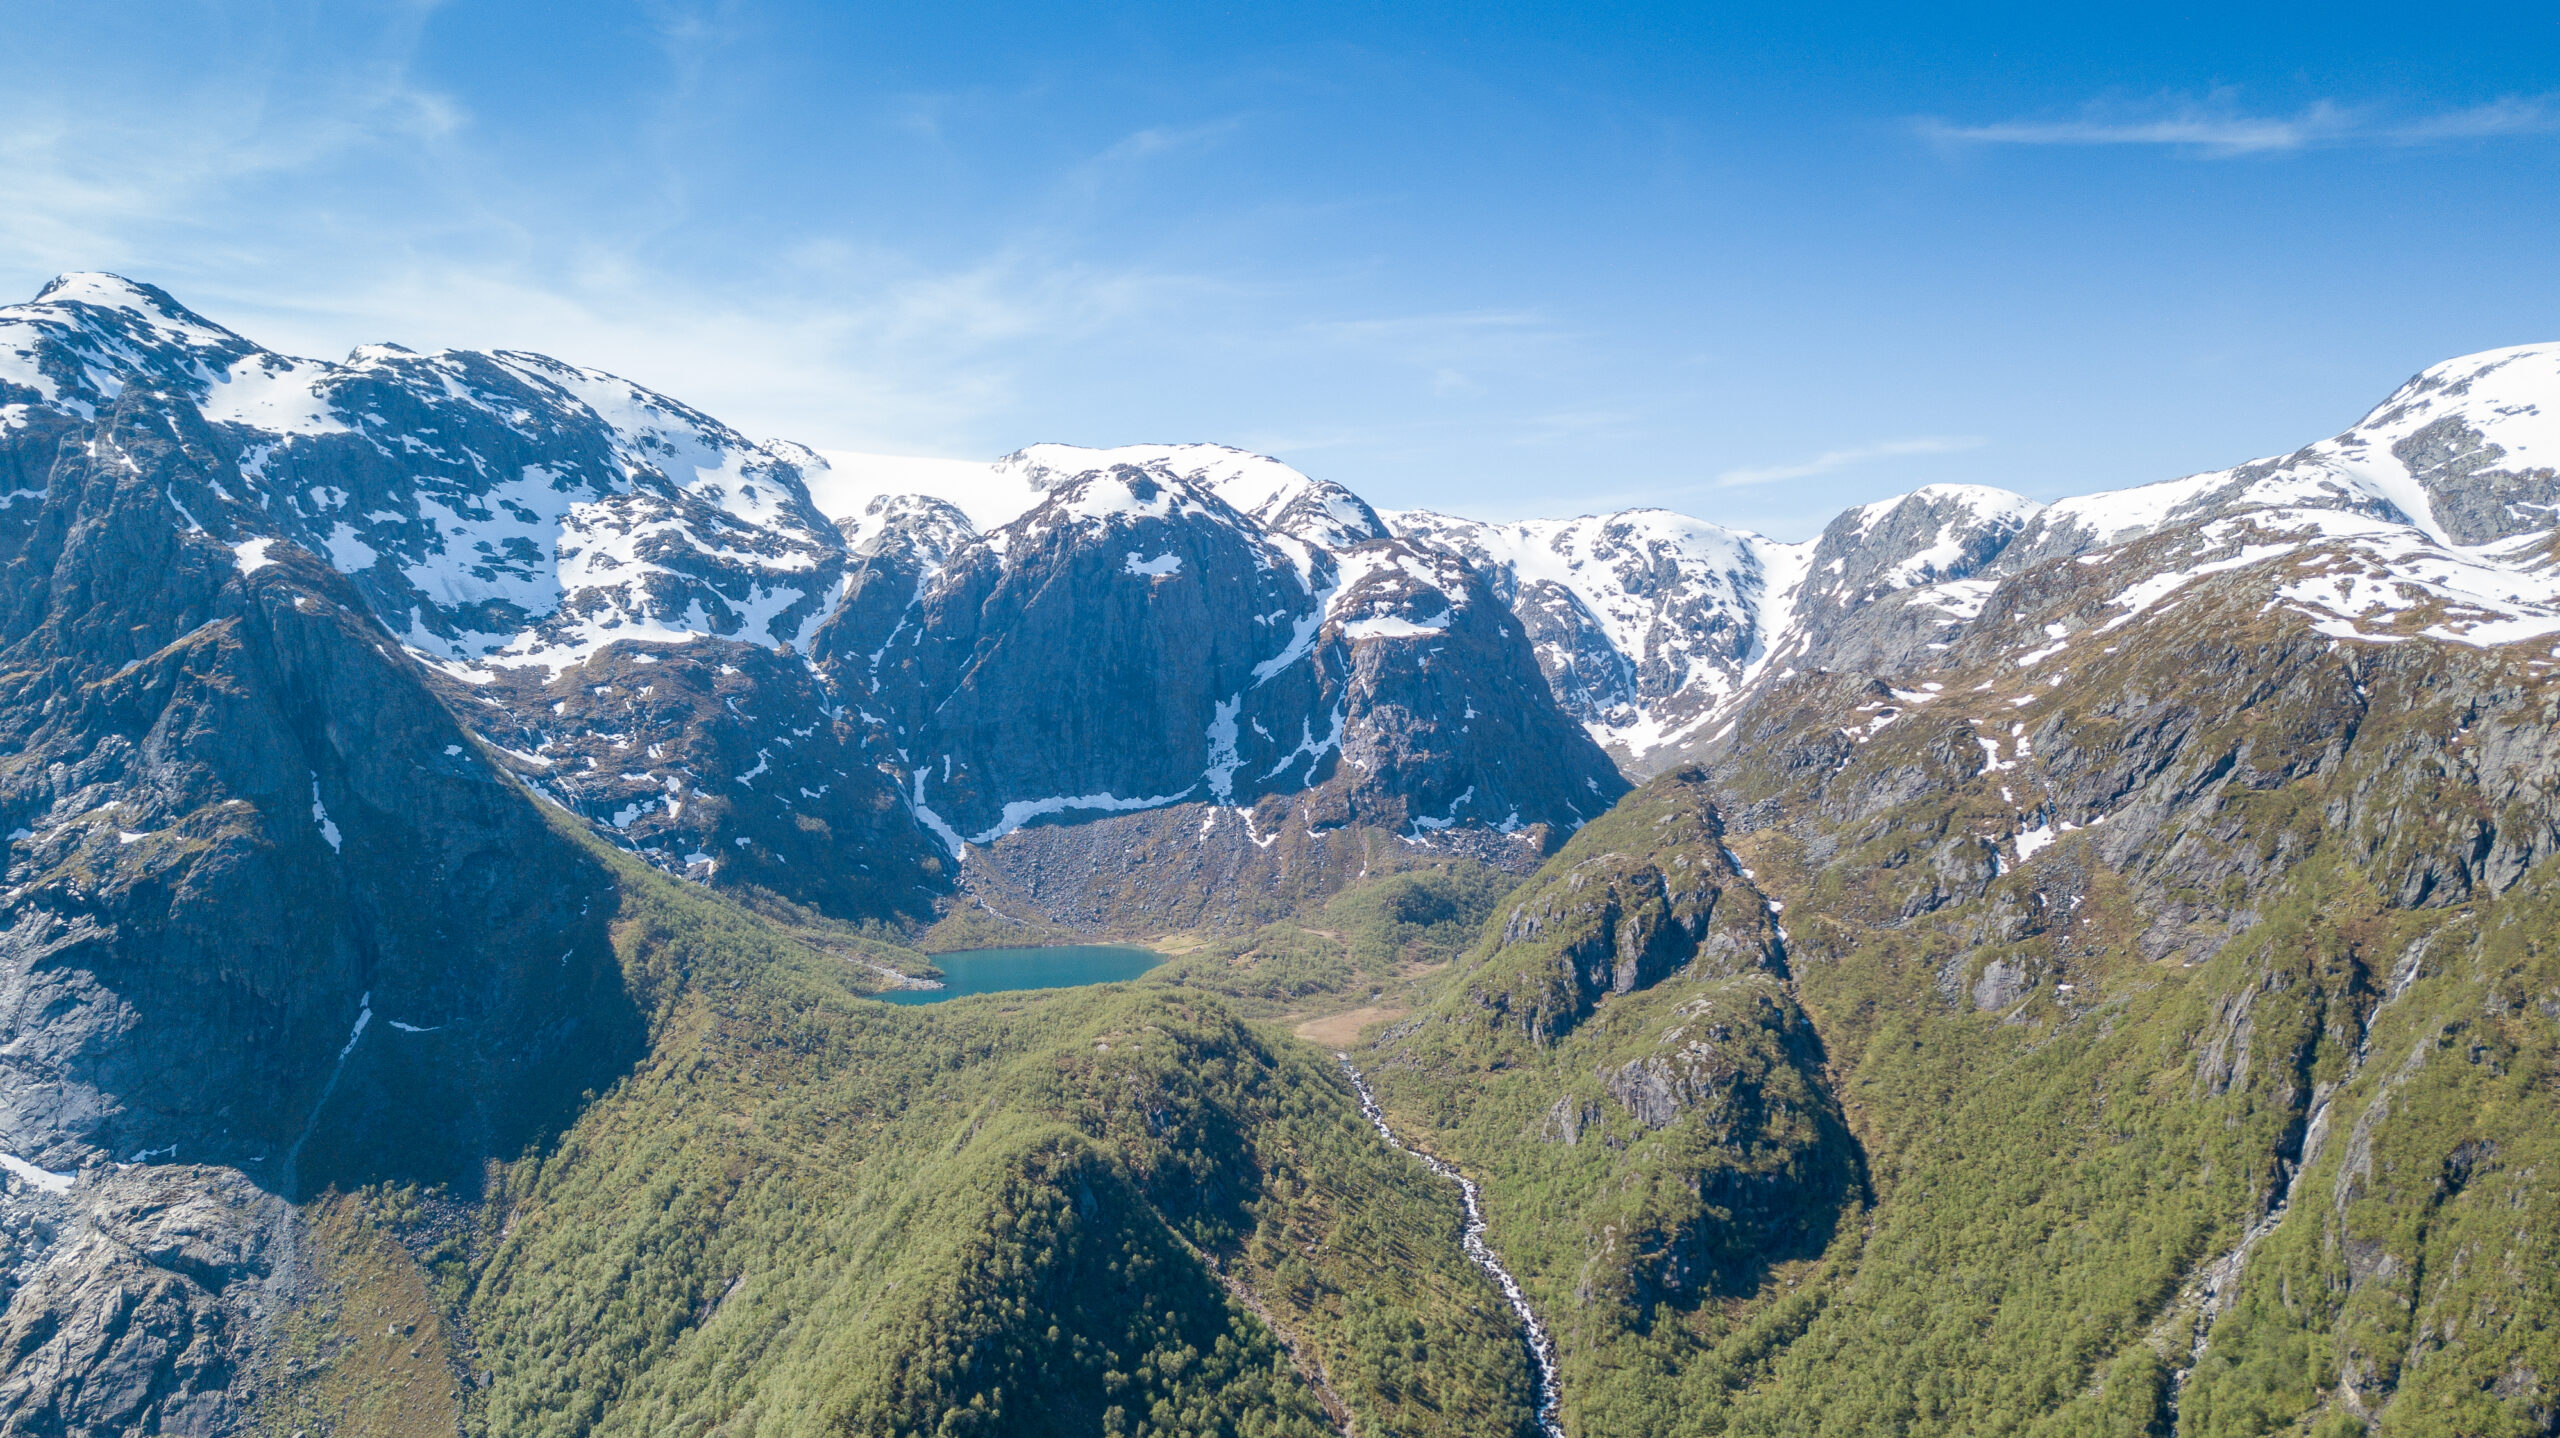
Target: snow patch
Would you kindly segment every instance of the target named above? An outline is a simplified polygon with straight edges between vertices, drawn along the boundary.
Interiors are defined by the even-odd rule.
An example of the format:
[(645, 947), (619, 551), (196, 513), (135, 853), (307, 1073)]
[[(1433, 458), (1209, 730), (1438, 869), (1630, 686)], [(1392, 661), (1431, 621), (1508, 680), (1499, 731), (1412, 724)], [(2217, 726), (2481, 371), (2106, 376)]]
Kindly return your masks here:
[(232, 547), (239, 570), (245, 576), (276, 563), (268, 554), (269, 547), (276, 541), (268, 536), (246, 540)]
[(1356, 640), (1423, 637), (1443, 633), (1449, 628), (1451, 616), (1448, 612), (1418, 621), (1399, 616), (1379, 616), (1346, 623), (1342, 631), (1345, 638)]
[(312, 815), (321, 835), (335, 852), (342, 851), (341, 832), (330, 818), (323, 804), (315, 772), (311, 777)]
[(67, 1193), (75, 1184), (77, 1175), (56, 1173), (41, 1168), (15, 1155), (0, 1152), (0, 1168), (39, 1191), (56, 1194)]
[(971, 842), (983, 845), (993, 842), (1033, 819), (1052, 814), (1083, 810), (1118, 812), (1158, 808), (1183, 801), (1200, 786), (1194, 784), (1175, 794), (1121, 799), (1107, 793), (1012, 801), (1005, 804), (1000, 820), (995, 826), (972, 838)]

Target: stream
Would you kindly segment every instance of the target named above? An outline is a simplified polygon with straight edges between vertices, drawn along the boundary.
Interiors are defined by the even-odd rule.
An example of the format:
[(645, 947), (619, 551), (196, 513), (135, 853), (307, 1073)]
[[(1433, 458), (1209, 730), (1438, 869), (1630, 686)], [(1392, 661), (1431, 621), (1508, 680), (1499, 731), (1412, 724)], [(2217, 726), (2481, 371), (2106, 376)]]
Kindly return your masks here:
[(1558, 1370), (1553, 1342), (1531, 1308), (1522, 1289), (1484, 1239), (1487, 1226), (1477, 1185), (1453, 1166), (1400, 1140), (1388, 1125), (1369, 1085), (1344, 1052), (1335, 1054), (1355, 1090), (1363, 1115), (1389, 1145), (1418, 1159), (1433, 1172), (1460, 1185), (1466, 1218), (1462, 1243), (1468, 1257), (1495, 1280), (1517, 1318), (1535, 1366), (1536, 1421), (1543, 1438), (1566, 1438), (1557, 1416), (1560, 1397)]

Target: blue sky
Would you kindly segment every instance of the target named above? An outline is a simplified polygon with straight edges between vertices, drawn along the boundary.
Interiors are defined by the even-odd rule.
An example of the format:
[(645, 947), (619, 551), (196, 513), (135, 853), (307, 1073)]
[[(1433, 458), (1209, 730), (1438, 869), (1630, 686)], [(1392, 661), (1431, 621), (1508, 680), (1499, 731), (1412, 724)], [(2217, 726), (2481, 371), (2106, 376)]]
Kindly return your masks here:
[(1993, 483), (2047, 498), (2216, 467), (2332, 434), (2427, 362), (2560, 334), (2560, 13), (2549, 6), (1799, 6), (718, 4), (33, 4), (12, 5), (0, 68), (0, 294), (19, 297), (60, 269), (109, 268), (151, 281), (272, 347), (333, 356), (363, 341), (538, 349), (631, 375), (756, 433), (838, 448), (984, 458), (1035, 441), (1219, 440), (1269, 452), (1388, 503), (1508, 518), (1652, 503), (1799, 538), (1839, 507), (1938, 480)]

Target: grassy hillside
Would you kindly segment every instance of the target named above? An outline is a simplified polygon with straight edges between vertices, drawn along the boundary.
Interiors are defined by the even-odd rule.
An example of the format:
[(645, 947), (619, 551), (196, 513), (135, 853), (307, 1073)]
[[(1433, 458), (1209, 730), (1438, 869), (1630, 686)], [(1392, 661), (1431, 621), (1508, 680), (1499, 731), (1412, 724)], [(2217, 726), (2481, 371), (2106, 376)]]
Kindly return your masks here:
[(1178, 984), (1217, 995), (1238, 1012), (1256, 1017), (1307, 1016), (1376, 1001), (1400, 1006), (1420, 1001), (1428, 975), (1469, 948), (1488, 913), (1520, 882), (1510, 874), (1461, 858), (1444, 858), (1437, 867), (1392, 872), (1353, 885), (1292, 919), (1265, 924), (1240, 934), (1213, 933), (1198, 937), (1177, 959), (1150, 977), (1154, 982)]

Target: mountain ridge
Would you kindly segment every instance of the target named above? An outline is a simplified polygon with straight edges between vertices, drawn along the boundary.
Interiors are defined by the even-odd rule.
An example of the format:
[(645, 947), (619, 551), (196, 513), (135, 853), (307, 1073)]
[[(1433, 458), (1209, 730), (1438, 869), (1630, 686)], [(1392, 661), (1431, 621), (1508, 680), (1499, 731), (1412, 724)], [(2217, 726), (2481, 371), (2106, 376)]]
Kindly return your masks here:
[[(1475, 1181), (1490, 1241), (1553, 1339), (1570, 1433), (2548, 1434), (2560, 1409), (2550, 1117), (2560, 1042), (2549, 858), (2560, 846), (2559, 350), (2531, 345), (2432, 365), (2336, 438), (2227, 470), (2050, 504), (1948, 485), (1853, 508), (1793, 547), (1659, 512), (1502, 526), (1396, 511), (1223, 446), (1029, 447), (941, 497), (848, 482), (815, 450), (751, 441), (639, 386), (537, 356), (363, 348), (341, 366), (272, 356), (144, 285), (72, 275), (0, 323), (0, 821), (0, 1415), (23, 1431), (360, 1432), (412, 1396), (465, 1433), (1013, 1431), (1054, 1409), (1061, 1432), (1528, 1432), (1538, 1391), (1501, 1297), (1465, 1259), (1454, 1193), (1378, 1138), (1324, 1038), (1371, 1082), (1383, 1120)], [(933, 972), (920, 949), (1105, 934), (1181, 951), (1137, 985), (893, 1009), (862, 996)]]

